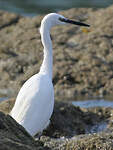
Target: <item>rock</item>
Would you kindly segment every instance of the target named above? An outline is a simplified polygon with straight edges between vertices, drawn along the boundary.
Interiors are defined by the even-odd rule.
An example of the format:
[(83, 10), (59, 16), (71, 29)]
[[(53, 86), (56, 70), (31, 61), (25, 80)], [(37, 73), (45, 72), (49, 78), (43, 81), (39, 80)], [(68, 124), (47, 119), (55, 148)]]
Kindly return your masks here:
[[(54, 112), (52, 116), (50, 125), (49, 126), (43, 133), (39, 140), (35, 140), (27, 133), (23, 127), (16, 123), (9, 115), (5, 115), (4, 113), (0, 112), (0, 139), (2, 136), (2, 143), (0, 143), (0, 147), (1, 146), (5, 149), (10, 149), (10, 147), (15, 150), (20, 148), (20, 149), (24, 150), (25, 149), (29, 149), (62, 150), (69, 150), (73, 149), (77, 150), (82, 149), (87, 149), (92, 150), (95, 148), (96, 150), (100, 147), (102, 150), (107, 149), (112, 150), (113, 146), (113, 109), (111, 108), (105, 108), (101, 107), (89, 108), (88, 109), (76, 107), (71, 104), (72, 103), (61, 101), (55, 101), (55, 105)], [(2, 110), (6, 113), (10, 112), (12, 108), (14, 103), (14, 99), (10, 99), (0, 103), (0, 110)], [(9, 143), (7, 144), (4, 143)]]
[(0, 29), (4, 28), (8, 26), (11, 26), (12, 24), (16, 24), (18, 21), (20, 17), (20, 16), (13, 13), (10, 13), (10, 14), (7, 12), (0, 11)]
[[(74, 98), (78, 95), (91, 96), (102, 96), (112, 94), (113, 81), (113, 63), (112, 59), (113, 53), (113, 45), (112, 47), (113, 39), (113, 32), (112, 27), (113, 21), (112, 17), (113, 13), (113, 6), (103, 9), (92, 9), (84, 8), (76, 9), (74, 8), (66, 11), (58, 12), (69, 18), (77, 19), (87, 23), (91, 25), (91, 32), (85, 33), (82, 32), (82, 28), (72, 25), (55, 27), (52, 31), (53, 46), (54, 60), (53, 77), (53, 81), (55, 89), (55, 93), (56, 97), (62, 96)], [(27, 17), (23, 17), (14, 14), (1, 11), (0, 14), (0, 50), (0, 75), (1, 73), (0, 82), (0, 95), (9, 97), (16, 96), (20, 88), (25, 81), (34, 74), (38, 72), (43, 58), (43, 48), (41, 44), (39, 30), (40, 22), (43, 16), (38, 16), (31, 18)]]
[(35, 142), (35, 140), (26, 132), (24, 128), (17, 123), (15, 123), (17, 122), (8, 115), (3, 114), (5, 113), (0, 112), (0, 149), (3, 150), (19, 150), (17, 149), (26, 150), (43, 150), (47, 148), (48, 147), (44, 147), (42, 142), (39, 141)]
[(113, 131), (108, 133), (105, 132), (98, 134), (89, 135), (81, 137), (78, 139), (77, 140), (75, 136), (72, 140), (71, 140), (66, 143), (68, 144), (66, 144), (64, 149), (67, 148), (67, 150), (80, 150), (78, 149), (85, 150), (94, 150), (92, 149), (99, 150), (97, 149), (106, 150), (104, 149), (112, 150), (113, 148)]
[(1, 102), (0, 103), (0, 111), (4, 112), (6, 114), (10, 113), (11, 110), (14, 104), (15, 100), (13, 99), (7, 99), (9, 100), (5, 100)]
[(103, 108), (99, 107), (84, 109), (78, 108), (80, 107), (75, 107), (68, 103), (62, 102), (56, 102), (55, 109), (52, 117), (50, 126), (43, 133), (40, 140), (48, 147), (54, 150), (80, 150), (84, 150), (88, 149), (91, 150), (95, 149), (96, 150), (100, 149), (104, 150), (107, 149), (112, 150), (113, 148), (113, 122), (112, 124), (113, 116), (113, 109), (111, 108)]
[(44, 135), (56, 138), (65, 137), (73, 137), (71, 136), (76, 135), (85, 134), (89, 129), (89, 133), (92, 127), (93, 126), (99, 122), (103, 121), (107, 119), (105, 113), (104, 116), (101, 112), (101, 115), (99, 115), (90, 111), (86, 111), (86, 109), (81, 109), (78, 107), (76, 107), (71, 104), (65, 102), (57, 101), (56, 101), (55, 105), (54, 112), (51, 119), (51, 123), (47, 130), (45, 131)]

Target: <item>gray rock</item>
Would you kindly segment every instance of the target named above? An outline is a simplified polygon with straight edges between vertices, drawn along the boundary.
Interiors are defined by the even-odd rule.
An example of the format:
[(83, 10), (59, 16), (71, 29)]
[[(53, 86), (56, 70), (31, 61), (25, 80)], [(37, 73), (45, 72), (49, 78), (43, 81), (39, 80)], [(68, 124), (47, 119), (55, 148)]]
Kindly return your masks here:
[(35, 140), (26, 132), (24, 128), (17, 123), (15, 123), (17, 122), (8, 115), (3, 114), (5, 113), (0, 112), (0, 150), (20, 150), (18, 149), (25, 150), (43, 150), (47, 148), (48, 147), (44, 147), (42, 142), (39, 141), (35, 142)]

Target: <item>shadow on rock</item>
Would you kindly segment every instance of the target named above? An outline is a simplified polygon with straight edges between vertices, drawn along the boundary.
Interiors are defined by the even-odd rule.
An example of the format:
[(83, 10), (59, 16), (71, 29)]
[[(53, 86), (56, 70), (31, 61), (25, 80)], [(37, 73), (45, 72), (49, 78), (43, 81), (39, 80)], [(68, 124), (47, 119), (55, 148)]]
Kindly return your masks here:
[(65, 137), (71, 137), (75, 135), (85, 134), (89, 129), (89, 134), (91, 129), (94, 125), (95, 125), (101, 122), (101, 121), (105, 121), (107, 119), (105, 115), (102, 112), (98, 114), (99, 113), (96, 113), (89, 111), (85, 109), (81, 109), (78, 107), (76, 107), (69, 103), (56, 101), (55, 104), (54, 112), (51, 119), (51, 123), (47, 130), (44, 131), (43, 135), (45, 135), (56, 138), (64, 136)]

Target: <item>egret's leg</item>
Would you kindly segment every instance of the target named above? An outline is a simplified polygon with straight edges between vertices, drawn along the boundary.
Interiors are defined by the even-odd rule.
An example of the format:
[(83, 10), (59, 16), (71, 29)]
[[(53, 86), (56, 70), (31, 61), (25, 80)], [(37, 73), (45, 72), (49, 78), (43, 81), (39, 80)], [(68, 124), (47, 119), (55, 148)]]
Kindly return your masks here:
[(33, 138), (35, 138), (35, 142), (36, 141), (40, 140), (40, 138), (42, 134), (42, 132), (40, 132)]
[[(38, 139), (39, 141), (42, 134), (43, 131), (39, 132), (35, 137), (36, 142)], [(50, 122), (50, 120), (48, 120), (43, 129), (43, 130), (47, 128), (49, 126)]]

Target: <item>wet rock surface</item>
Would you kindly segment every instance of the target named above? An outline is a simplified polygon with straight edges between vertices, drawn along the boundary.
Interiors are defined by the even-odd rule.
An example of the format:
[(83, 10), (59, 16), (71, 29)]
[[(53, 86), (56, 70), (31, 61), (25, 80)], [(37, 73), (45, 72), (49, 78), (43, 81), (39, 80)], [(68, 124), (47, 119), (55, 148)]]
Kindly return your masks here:
[[(113, 38), (113, 28), (112, 30), (113, 20), (112, 18), (113, 14), (113, 6), (103, 9), (96, 10), (90, 9), (71, 9), (60, 13), (69, 18), (79, 20), (87, 23), (91, 25), (90, 32), (86, 33), (82, 32), (82, 27), (75, 26), (71, 25), (54, 27), (51, 32), (53, 41), (54, 67), (53, 70), (53, 80), (55, 91), (56, 96), (74, 97), (77, 95), (95, 96), (96, 95), (101, 96), (105, 95), (112, 94), (113, 88)], [(6, 96), (15, 96), (22, 85), (26, 80), (34, 74), (38, 72), (43, 58), (43, 48), (40, 40), (40, 36), (39, 32), (40, 22), (43, 16), (38, 16), (31, 18), (27, 17), (23, 17), (13, 14), (0, 11), (0, 16), (0, 75), (0, 94)]]
[[(2, 110), (4, 113), (0, 112), (0, 134), (0, 138), (2, 138), (2, 143), (0, 144), (9, 150), (11, 145), (13, 150), (15, 150), (19, 148), (24, 149), (36, 149), (59, 150), (87, 150), (85, 149), (94, 150), (92, 149), (99, 150), (97, 149), (106, 150), (104, 149), (112, 150), (113, 148), (113, 109), (111, 108), (104, 108), (100, 107), (90, 108), (84, 109), (86, 108), (81, 108), (73, 106), (72, 104), (68, 102), (56, 101), (55, 104), (54, 112), (51, 119), (51, 122), (48, 128), (45, 130), (40, 138), (40, 140), (36, 140), (31, 137), (24, 129), (24, 128), (17, 124), (9, 115), (4, 115), (11, 111), (11, 106), (12, 108), (14, 103), (14, 99), (10, 99), (0, 103), (0, 111)], [(97, 127), (98, 128), (100, 123), (106, 123), (106, 128), (99, 131), (93, 130), (96, 124), (96, 126), (95, 130)], [(5, 143), (9, 143), (6, 146)], [(4, 106), (4, 110), (2, 109)]]

